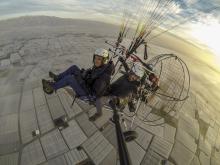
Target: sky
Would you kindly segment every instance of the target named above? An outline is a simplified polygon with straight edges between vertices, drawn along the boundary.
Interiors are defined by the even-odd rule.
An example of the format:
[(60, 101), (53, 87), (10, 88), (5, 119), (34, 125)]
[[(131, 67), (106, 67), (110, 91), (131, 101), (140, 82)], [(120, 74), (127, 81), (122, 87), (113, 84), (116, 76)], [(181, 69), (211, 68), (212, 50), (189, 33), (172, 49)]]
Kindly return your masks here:
[[(203, 49), (211, 50), (220, 64), (220, 45), (219, 47), (220, 39), (220, 0), (0, 0), (0, 19), (4, 19), (27, 15), (45, 15), (62, 17), (67, 18), (73, 18), (90, 19), (100, 21), (109, 22), (115, 24), (120, 23), (124, 11), (135, 19), (139, 18), (133, 13), (138, 13), (141, 7), (143, 12), (153, 12), (153, 6), (155, 1), (159, 1), (163, 2), (168, 1), (172, 1), (171, 5), (166, 5), (166, 15), (163, 20), (160, 20), (160, 27), (164, 29), (171, 29), (170, 32), (190, 42)], [(162, 6), (156, 10), (159, 14), (163, 10), (164, 12), (164, 6)], [(172, 29), (174, 25), (180, 25), (173, 29)], [(142, 5), (147, 3), (146, 8)], [(139, 15), (141, 15), (140, 11)], [(184, 22), (184, 24), (180, 23)]]

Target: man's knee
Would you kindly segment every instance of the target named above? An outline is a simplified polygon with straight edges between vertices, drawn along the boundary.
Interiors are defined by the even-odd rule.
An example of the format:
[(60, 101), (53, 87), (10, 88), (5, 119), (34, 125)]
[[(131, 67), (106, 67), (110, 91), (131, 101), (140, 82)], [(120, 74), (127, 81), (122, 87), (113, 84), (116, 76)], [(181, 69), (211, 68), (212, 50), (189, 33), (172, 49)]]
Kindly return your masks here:
[(80, 68), (78, 66), (74, 65), (73, 65), (70, 67), (72, 71), (80, 71)]

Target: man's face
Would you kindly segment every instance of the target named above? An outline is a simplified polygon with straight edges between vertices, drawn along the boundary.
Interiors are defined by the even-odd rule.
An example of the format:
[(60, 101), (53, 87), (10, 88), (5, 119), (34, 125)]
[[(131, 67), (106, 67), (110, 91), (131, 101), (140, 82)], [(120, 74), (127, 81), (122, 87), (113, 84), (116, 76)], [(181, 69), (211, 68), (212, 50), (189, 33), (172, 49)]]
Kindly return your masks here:
[(157, 78), (156, 80), (156, 77), (153, 77), (151, 81), (154, 82), (156, 82)]
[(130, 74), (128, 78), (129, 81), (136, 81), (140, 78), (138, 76), (134, 74)]
[(95, 55), (94, 59), (94, 63), (95, 67), (99, 67), (103, 65), (103, 57), (102, 57)]
[(156, 82), (157, 81), (157, 77), (153, 74), (152, 73), (149, 77), (149, 80), (152, 82)]

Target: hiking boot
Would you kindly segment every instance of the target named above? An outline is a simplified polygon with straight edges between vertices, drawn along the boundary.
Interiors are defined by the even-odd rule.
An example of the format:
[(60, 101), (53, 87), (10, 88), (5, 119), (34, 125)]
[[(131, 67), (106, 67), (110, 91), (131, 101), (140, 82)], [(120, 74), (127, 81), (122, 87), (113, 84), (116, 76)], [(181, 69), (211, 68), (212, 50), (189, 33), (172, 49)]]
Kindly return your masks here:
[(49, 74), (50, 79), (51, 78), (56, 82), (59, 80), (58, 77), (59, 76), (54, 73), (50, 71)]
[(42, 83), (44, 92), (48, 94), (49, 95), (53, 93), (54, 91), (53, 87), (51, 86), (52, 82), (48, 81), (49, 80), (42, 79)]
[(86, 102), (94, 102), (96, 98), (94, 97), (96, 96), (80, 96), (79, 99)]
[(101, 114), (99, 113), (95, 113), (93, 116), (89, 117), (90, 122), (91, 121), (95, 121), (97, 118), (101, 117)]
[(87, 96), (80, 96), (79, 99), (86, 102), (86, 101), (90, 101), (90, 98)]

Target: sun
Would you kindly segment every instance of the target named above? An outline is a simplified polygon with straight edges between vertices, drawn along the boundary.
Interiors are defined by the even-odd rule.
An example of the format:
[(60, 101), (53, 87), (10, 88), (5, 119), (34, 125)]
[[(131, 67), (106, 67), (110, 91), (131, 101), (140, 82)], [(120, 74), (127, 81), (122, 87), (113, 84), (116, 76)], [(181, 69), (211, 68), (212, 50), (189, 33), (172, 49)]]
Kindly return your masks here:
[(192, 25), (191, 35), (196, 39), (202, 44), (204, 44), (209, 48), (210, 48), (212, 52), (220, 58), (220, 23), (216, 20), (207, 20), (208, 24), (199, 23), (195, 24)]

